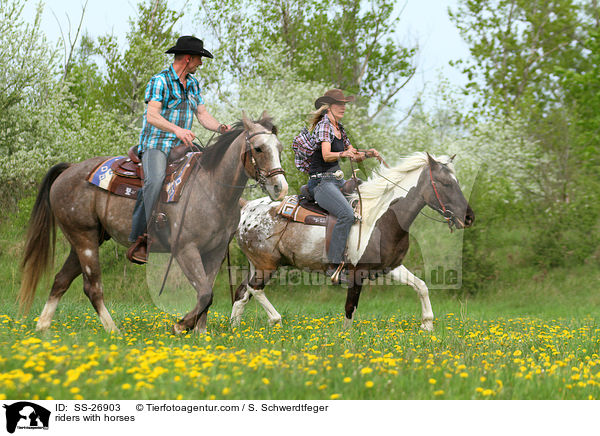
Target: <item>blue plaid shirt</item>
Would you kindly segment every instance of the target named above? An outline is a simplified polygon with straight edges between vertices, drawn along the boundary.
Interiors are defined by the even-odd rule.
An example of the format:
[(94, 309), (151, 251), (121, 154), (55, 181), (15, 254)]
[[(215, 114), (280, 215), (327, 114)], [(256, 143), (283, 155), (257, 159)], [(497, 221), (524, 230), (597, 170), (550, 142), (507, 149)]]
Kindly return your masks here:
[(201, 89), (197, 80), (192, 75), (188, 74), (186, 88), (181, 83), (172, 65), (171, 67), (157, 74), (151, 78), (146, 88), (145, 95), (146, 106), (138, 149), (139, 154), (150, 148), (162, 150), (168, 155), (172, 147), (180, 145), (181, 141), (172, 133), (159, 129), (147, 122), (148, 101), (159, 101), (162, 105), (160, 113), (166, 120), (185, 129), (191, 129), (194, 114), (198, 106), (204, 104), (203, 100), (200, 94)]

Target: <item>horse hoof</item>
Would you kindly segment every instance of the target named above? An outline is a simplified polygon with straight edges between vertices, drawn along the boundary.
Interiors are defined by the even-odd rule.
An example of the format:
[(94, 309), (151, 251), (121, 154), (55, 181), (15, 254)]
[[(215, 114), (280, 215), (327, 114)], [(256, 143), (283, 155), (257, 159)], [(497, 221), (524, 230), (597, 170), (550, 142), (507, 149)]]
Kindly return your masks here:
[(186, 329), (179, 324), (174, 324), (171, 330), (171, 333), (174, 335), (179, 335), (183, 333)]
[(420, 328), (425, 331), (432, 331), (434, 330), (432, 321), (425, 321), (421, 324)]
[(271, 327), (277, 325), (277, 324), (281, 325), (282, 319), (283, 318), (279, 317), (277, 318), (271, 319), (270, 318), (269, 323)]
[(231, 327), (240, 327), (241, 323), (241, 319), (236, 317), (232, 317), (230, 320), (230, 323)]
[(36, 331), (40, 332), (44, 332), (48, 330), (50, 326), (49, 324), (43, 324), (43, 325), (38, 323), (36, 327)]

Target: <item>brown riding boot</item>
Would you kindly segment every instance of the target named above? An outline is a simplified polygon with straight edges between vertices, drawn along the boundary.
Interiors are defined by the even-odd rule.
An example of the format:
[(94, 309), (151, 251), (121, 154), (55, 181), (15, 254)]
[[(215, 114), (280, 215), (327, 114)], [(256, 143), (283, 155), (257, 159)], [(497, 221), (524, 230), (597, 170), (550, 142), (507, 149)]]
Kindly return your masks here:
[(136, 241), (131, 245), (127, 252), (127, 258), (132, 262), (138, 264), (143, 264), (147, 263), (148, 252), (147, 247), (147, 233), (138, 237)]

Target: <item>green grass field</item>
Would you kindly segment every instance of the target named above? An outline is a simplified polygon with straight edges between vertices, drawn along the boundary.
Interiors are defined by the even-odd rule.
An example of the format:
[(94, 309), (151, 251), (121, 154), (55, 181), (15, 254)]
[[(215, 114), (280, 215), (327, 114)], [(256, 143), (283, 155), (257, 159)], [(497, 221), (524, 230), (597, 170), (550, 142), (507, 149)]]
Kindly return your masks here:
[[(497, 279), (475, 296), (436, 289), (429, 293), (436, 318), (434, 333), (420, 332), (420, 302), (412, 289), (404, 286), (365, 286), (353, 329), (343, 330), (344, 288), (327, 286), (305, 287), (268, 286), (267, 295), (283, 317), (283, 326), (270, 327), (263, 309), (251, 300), (240, 328), (231, 329), (228, 320), (231, 308), (225, 274), (221, 273), (215, 291), (215, 301), (209, 313), (208, 334), (173, 336), (168, 332), (177, 316), (157, 309), (148, 291), (144, 267), (130, 265), (123, 257), (123, 250), (109, 241), (103, 249), (105, 301), (121, 332), (110, 335), (104, 332), (95, 313), (82, 290), (81, 279), (76, 280), (60, 304), (50, 331), (35, 333), (35, 323), (48, 294), (49, 284), (39, 288), (31, 315), (20, 319), (14, 302), (19, 283), (18, 259), (23, 239), (18, 218), (5, 228), (0, 255), (0, 275), (3, 306), (0, 315), (0, 399), (413, 399), (598, 399), (600, 376), (600, 314), (599, 271), (594, 265), (544, 272), (522, 265), (499, 272)], [(64, 258), (64, 246), (57, 252), (57, 264)]]

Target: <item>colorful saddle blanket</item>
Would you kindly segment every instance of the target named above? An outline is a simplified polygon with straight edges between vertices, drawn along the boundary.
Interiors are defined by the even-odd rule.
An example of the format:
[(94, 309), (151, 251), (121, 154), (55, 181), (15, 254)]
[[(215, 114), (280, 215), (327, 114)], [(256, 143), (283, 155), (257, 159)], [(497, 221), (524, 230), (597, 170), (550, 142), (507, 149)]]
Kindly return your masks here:
[[(88, 176), (88, 182), (116, 195), (136, 199), (138, 192), (143, 185), (143, 175), (140, 163), (136, 163), (127, 157), (120, 156), (109, 158), (98, 165)], [(165, 181), (161, 192), (160, 201), (167, 203), (178, 202), (193, 168), (200, 159), (201, 151), (187, 154), (177, 161), (172, 163), (167, 166)]]
[(285, 198), (277, 210), (277, 214), (281, 215), (287, 219), (309, 225), (313, 225), (326, 226), (327, 220), (329, 213), (320, 207), (316, 203), (307, 201), (303, 196), (293, 195)]

